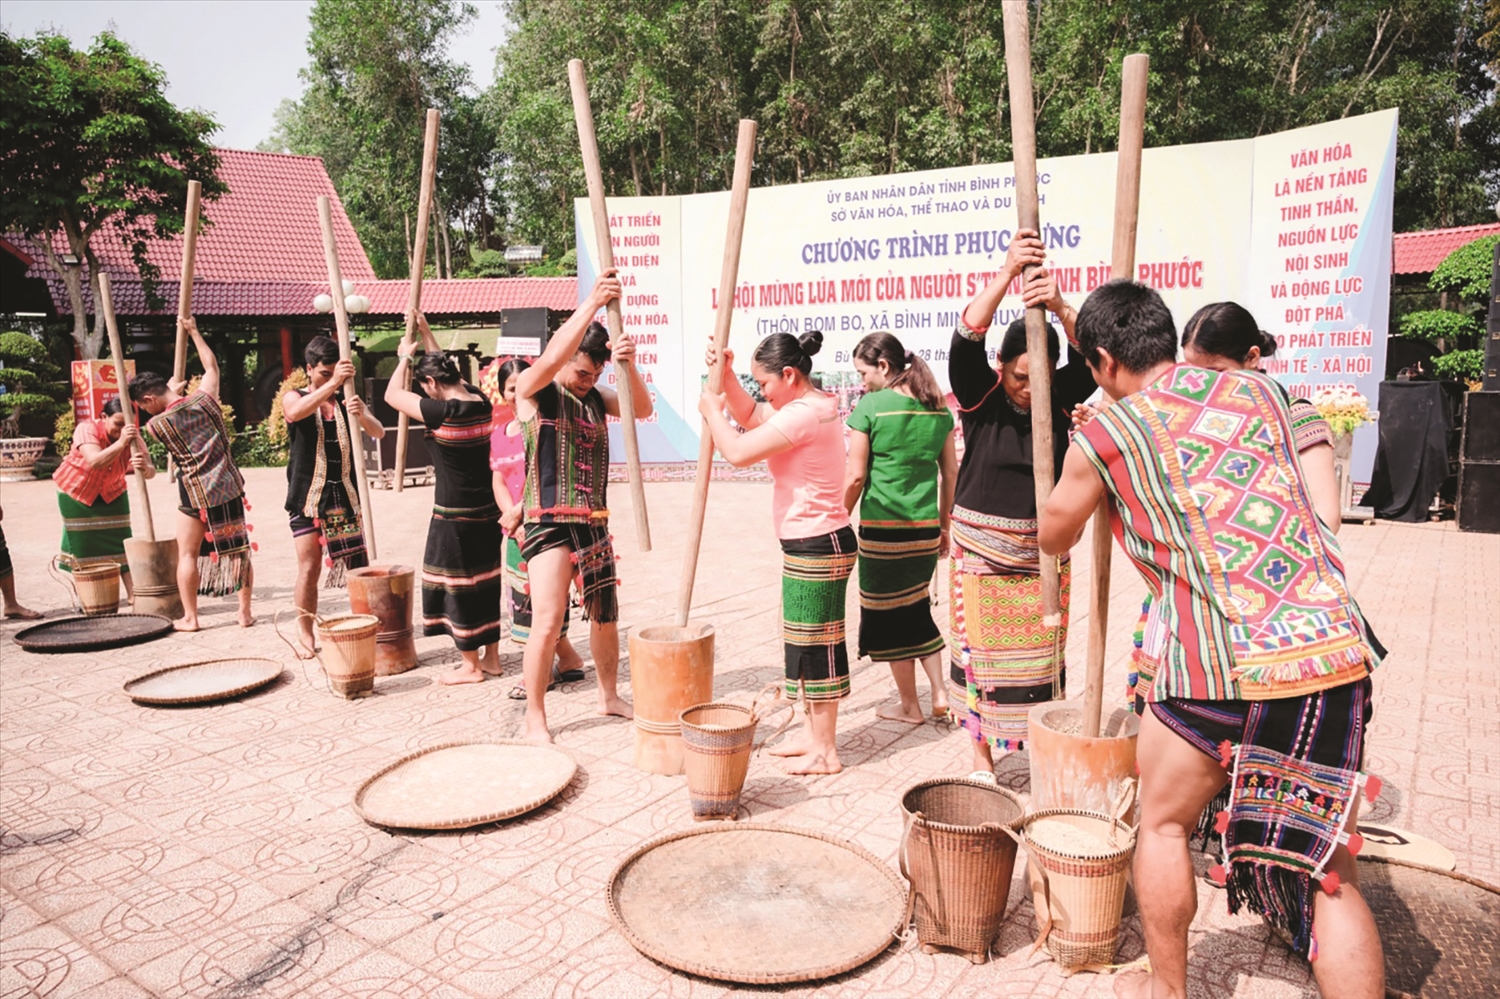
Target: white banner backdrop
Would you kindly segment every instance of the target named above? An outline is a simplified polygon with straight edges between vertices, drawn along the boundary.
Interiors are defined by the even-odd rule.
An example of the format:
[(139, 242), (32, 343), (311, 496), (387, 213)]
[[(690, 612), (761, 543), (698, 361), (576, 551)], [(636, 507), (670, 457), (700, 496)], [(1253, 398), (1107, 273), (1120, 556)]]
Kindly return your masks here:
[[(1136, 277), (1160, 290), (1180, 326), (1201, 305), (1220, 300), (1240, 301), (1282, 345), (1269, 369), (1300, 395), (1322, 385), (1354, 384), (1374, 402), (1384, 366), (1397, 112), (1391, 110), (1254, 139), (1144, 150)], [(926, 359), (946, 387), (948, 343), (962, 309), (999, 268), (1017, 224), (1011, 164), (986, 165), (751, 190), (730, 341), (743, 375), (755, 344), (773, 332), (825, 331), (824, 348), (814, 366), (825, 387), (853, 398), (858, 392), (849, 352), (868, 331), (888, 330)], [(691, 462), (697, 453), (703, 348), (712, 332), (729, 195), (720, 192), (690, 196), (609, 198), (615, 258), (625, 284), (624, 321), (639, 345), (641, 369), (652, 386), (657, 413), (640, 434), (643, 462)], [(1116, 154), (1041, 159), (1038, 164), (1043, 238), (1064, 296), (1076, 305), (1109, 276)], [(587, 200), (575, 201), (581, 296), (593, 285), (599, 266)], [(1367, 482), (1375, 438), (1369, 427), (1356, 436), (1354, 479)], [(1015, 287), (996, 312), (997, 330), (1022, 313)]]

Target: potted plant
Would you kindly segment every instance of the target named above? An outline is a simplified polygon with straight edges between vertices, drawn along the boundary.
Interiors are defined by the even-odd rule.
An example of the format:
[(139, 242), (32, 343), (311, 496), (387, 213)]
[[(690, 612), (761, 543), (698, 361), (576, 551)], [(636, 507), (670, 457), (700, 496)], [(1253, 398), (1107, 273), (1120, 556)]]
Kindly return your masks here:
[(27, 416), (50, 422), (63, 407), (60, 397), (64, 391), (52, 383), (59, 369), (47, 358), (44, 344), (25, 333), (11, 331), (0, 333), (0, 481), (23, 481), (33, 478), (34, 468), (49, 439), (44, 436), (22, 436), (21, 420)]
[(1401, 337), (1433, 343), (1440, 353), (1433, 361), (1433, 371), (1439, 378), (1464, 382), (1471, 391), (1479, 388), (1483, 369), (1484, 316), (1489, 302), (1491, 273), (1495, 247), (1500, 241), (1500, 234), (1479, 238), (1452, 251), (1433, 271), (1427, 286), (1439, 299), (1440, 308), (1411, 312), (1399, 319), (1399, 330)]
[(1336, 473), (1340, 494), (1341, 510), (1347, 512), (1353, 508), (1350, 469), (1352, 452), (1353, 432), (1356, 428), (1377, 418), (1377, 414), (1371, 411), (1366, 397), (1351, 385), (1320, 389), (1309, 400), (1328, 423), (1334, 435), (1333, 443)]

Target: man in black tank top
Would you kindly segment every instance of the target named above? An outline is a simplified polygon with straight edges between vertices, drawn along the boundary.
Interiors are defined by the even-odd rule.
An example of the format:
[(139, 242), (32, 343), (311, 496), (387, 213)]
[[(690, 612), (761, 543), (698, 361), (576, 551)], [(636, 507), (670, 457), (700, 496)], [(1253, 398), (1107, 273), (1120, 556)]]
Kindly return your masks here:
[[(339, 359), (339, 348), (329, 337), (319, 336), (310, 341), (304, 352), (309, 388), (285, 392), (281, 400), (288, 431), (288, 492), (286, 503), (298, 564), (293, 600), (299, 611), (316, 614), (318, 607), (318, 584), (326, 547), (330, 565), (329, 586), (342, 585), (344, 570), (366, 565), (353, 469), (343, 456), (351, 447), (360, 447), (359, 429), (378, 440), (386, 431), (352, 391), (345, 393), (347, 412), (356, 418), (352, 427), (338, 407), (338, 392), (354, 377), (353, 363)], [(312, 617), (299, 616), (298, 627), (302, 648), (297, 650), (298, 658), (312, 658), (315, 648)]]

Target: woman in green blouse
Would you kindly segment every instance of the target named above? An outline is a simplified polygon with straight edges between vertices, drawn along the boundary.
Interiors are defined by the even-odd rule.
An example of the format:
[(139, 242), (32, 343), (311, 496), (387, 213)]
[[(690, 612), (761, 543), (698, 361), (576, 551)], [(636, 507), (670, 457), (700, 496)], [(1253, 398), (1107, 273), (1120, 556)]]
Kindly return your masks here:
[(957, 472), (953, 417), (928, 366), (888, 333), (878, 331), (861, 339), (852, 358), (868, 392), (849, 416), (850, 440), (845, 486), (845, 504), (851, 514), (859, 506), (859, 587), (861, 610), (858, 654), (889, 663), (901, 702), (894, 708), (879, 708), (877, 716), (917, 725), (924, 720), (917, 698), (915, 663), (920, 660), (931, 685), (932, 717), (944, 717), (949, 709), (941, 669), (942, 636), (932, 616), (928, 589), (941, 553), (948, 547), (949, 523)]

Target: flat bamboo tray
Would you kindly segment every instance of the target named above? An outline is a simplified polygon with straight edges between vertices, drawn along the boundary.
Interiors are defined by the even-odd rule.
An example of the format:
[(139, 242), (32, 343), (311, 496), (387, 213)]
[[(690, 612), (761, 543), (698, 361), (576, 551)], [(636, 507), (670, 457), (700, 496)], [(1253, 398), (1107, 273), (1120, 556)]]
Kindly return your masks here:
[(651, 841), (630, 854), (613, 873), (606, 889), (611, 917), (627, 940), (641, 953), (672, 968), (713, 979), (752, 984), (774, 984), (824, 979), (862, 966), (888, 948), (902, 930), (907, 890), (895, 873), (872, 854), (851, 843), (815, 832), (765, 824), (694, 828)]
[(1387, 858), (1359, 857), (1360, 889), (1376, 919), (1385, 953), (1388, 994), (1403, 999), (1458, 999), (1495, 994), (1500, 980), (1500, 887), (1458, 874)]
[(261, 658), (227, 658), (178, 665), (149, 672), (126, 682), (123, 690), (137, 703), (159, 706), (187, 705), (212, 702), (239, 696), (261, 688), (273, 682), (283, 674), (283, 667), (279, 661)]
[(158, 615), (121, 613), (113, 615), (71, 617), (46, 622), (23, 629), (13, 636), (15, 642), (27, 651), (39, 653), (63, 653), (106, 650), (151, 641), (173, 632), (171, 619)]
[(433, 831), (474, 827), (518, 816), (547, 804), (567, 787), (578, 769), (575, 760), (559, 748), (513, 740), (451, 742), (407, 755), (380, 769), (357, 789), (352, 806), (364, 821), (380, 827)]

